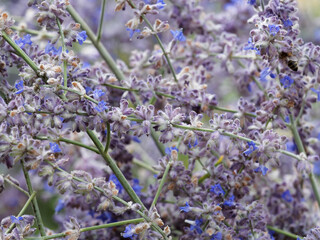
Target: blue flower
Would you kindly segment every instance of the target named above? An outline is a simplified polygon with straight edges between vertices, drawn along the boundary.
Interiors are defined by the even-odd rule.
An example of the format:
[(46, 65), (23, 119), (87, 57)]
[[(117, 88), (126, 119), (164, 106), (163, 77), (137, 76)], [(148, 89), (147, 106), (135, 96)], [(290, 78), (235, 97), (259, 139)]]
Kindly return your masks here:
[(286, 90), (287, 87), (288, 88), (293, 84), (294, 80), (288, 76), (286, 76), (280, 80), (280, 82)]
[(99, 99), (101, 98), (99, 97), (101, 97), (106, 94), (104, 93), (106, 92), (101, 91), (103, 90), (97, 89), (93, 91), (93, 96), (96, 100)]
[(215, 233), (217, 234), (213, 234), (210, 240), (222, 240), (222, 233), (220, 232)]
[(55, 208), (55, 213), (57, 213), (61, 211), (65, 206), (64, 201), (60, 199), (59, 198), (58, 203)]
[(134, 142), (141, 143), (141, 140), (136, 136), (132, 136), (132, 139)]
[(296, 152), (297, 148), (296, 144), (294, 142), (290, 141), (286, 143), (286, 147), (288, 151), (295, 152)]
[(212, 192), (217, 195), (224, 195), (225, 193), (220, 184), (215, 184), (217, 185), (211, 186), (210, 192)]
[(271, 78), (275, 78), (277, 76), (270, 71), (268, 70), (271, 68), (267, 67), (265, 68), (264, 68), (260, 74), (260, 81), (265, 82), (267, 81), (267, 77), (270, 76)]
[(109, 108), (105, 105), (108, 104), (106, 102), (102, 100), (102, 102), (101, 100), (95, 108), (98, 112), (101, 112), (106, 110)]
[(312, 91), (317, 94), (317, 100), (320, 101), (320, 89), (318, 90), (317, 90), (313, 88), (311, 88)]
[(21, 217), (16, 217), (12, 215), (10, 217), (12, 223), (19, 224), (21, 223), (19, 222), (23, 220), (23, 217), (19, 216)]
[(111, 174), (109, 178), (109, 181), (112, 181), (116, 186), (116, 187), (119, 191), (119, 193), (121, 193), (123, 188), (122, 184), (120, 183), (117, 177), (113, 174)]
[(56, 143), (49, 143), (51, 151), (54, 153), (58, 153), (62, 151), (61, 150), (58, 144)]
[(131, 240), (133, 236), (136, 236), (136, 234), (134, 234), (134, 228), (133, 230), (132, 226), (135, 226), (131, 224), (127, 226), (126, 226), (125, 230), (122, 236), (125, 238), (131, 238)]
[(86, 31), (82, 31), (78, 33), (77, 38), (78, 41), (81, 46), (83, 43), (87, 38), (87, 36)]
[(269, 29), (269, 33), (273, 36), (274, 36), (279, 32), (280, 28), (281, 27), (271, 24), (268, 25)]
[(192, 209), (191, 208), (189, 204), (188, 203), (187, 201), (185, 205), (186, 206), (180, 207), (179, 207), (181, 211), (188, 212)]
[(248, 0), (247, 3), (251, 5), (255, 5), (256, 4), (256, 0)]
[(133, 185), (132, 187), (136, 194), (139, 196), (141, 195), (141, 191), (143, 188), (143, 187), (139, 185), (139, 179), (135, 179), (137, 178), (133, 179)]
[(103, 212), (98, 216), (95, 218), (98, 219), (102, 220), (102, 222), (105, 222), (110, 223), (114, 221), (113, 217), (112, 219), (112, 214), (110, 212), (106, 211)]
[(177, 31), (171, 30), (170, 31), (173, 36), (175, 40), (180, 41), (186, 41), (186, 39), (184, 35), (183, 34), (182, 29), (180, 30), (175, 30)]
[(51, 52), (54, 54), (52, 55), (60, 55), (62, 51), (62, 47), (60, 47), (57, 49), (55, 48), (53, 44), (49, 43), (51, 42), (49, 40), (48, 43), (45, 48), (45, 53), (48, 54)]
[(20, 80), (19, 82), (15, 84), (15, 87), (18, 91), (15, 92), (15, 94), (19, 94), (23, 92), (24, 91), (24, 87), (23, 80)]
[(318, 176), (320, 176), (320, 161), (318, 161), (314, 162), (314, 164), (313, 173)]
[(256, 52), (256, 54), (260, 55), (260, 50), (256, 48), (253, 42), (251, 36), (248, 40), (248, 42), (246, 46), (245, 44), (244, 50), (255, 50)]
[(192, 146), (189, 140), (188, 147), (190, 149), (196, 147), (198, 144), (198, 142), (197, 137), (193, 145)]
[(202, 232), (201, 225), (203, 222), (203, 220), (201, 219), (197, 219), (195, 222), (195, 224), (190, 226), (190, 229), (191, 231), (196, 230), (198, 234), (201, 234)]
[(262, 165), (261, 164), (258, 168), (254, 169), (254, 172), (261, 172), (263, 176), (265, 176), (268, 170), (268, 168)]
[(223, 204), (223, 205), (230, 206), (228, 207), (233, 206), (235, 205), (234, 199), (235, 199), (234, 195), (233, 194), (229, 199), (230, 200), (225, 200)]
[(258, 149), (253, 141), (249, 142), (248, 143), (248, 147), (249, 147), (246, 151), (242, 152), (244, 153), (242, 154), (249, 155), (253, 152)]
[(293, 26), (293, 22), (291, 20), (287, 19), (286, 20), (282, 20), (283, 24), (286, 28)]
[(289, 190), (285, 190), (287, 191), (283, 192), (281, 196), (282, 198), (283, 199), (288, 202), (292, 202), (293, 201), (293, 197), (291, 195)]
[(140, 33), (141, 32), (140, 29), (132, 29), (128, 28), (125, 30), (129, 31), (129, 36), (131, 40), (133, 36), (135, 33)]
[(23, 47), (27, 44), (32, 45), (31, 36), (32, 35), (28, 34), (23, 37), (25, 38), (21, 38), (17, 40), (15, 40), (15, 43), (21, 48), (25, 48)]
[(166, 5), (164, 2), (164, 0), (158, 0), (156, 4), (158, 9), (163, 9)]
[(171, 155), (171, 152), (174, 150), (178, 152), (179, 152), (177, 148), (178, 147), (169, 147), (171, 148), (167, 147), (165, 148), (165, 152), (167, 155)]

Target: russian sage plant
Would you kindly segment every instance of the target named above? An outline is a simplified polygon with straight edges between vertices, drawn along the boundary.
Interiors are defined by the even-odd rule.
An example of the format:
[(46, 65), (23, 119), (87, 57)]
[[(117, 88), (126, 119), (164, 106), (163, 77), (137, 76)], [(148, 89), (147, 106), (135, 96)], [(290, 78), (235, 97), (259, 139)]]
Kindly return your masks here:
[(320, 158), (319, 108), (320, 94), (320, 47), (312, 42), (305, 42), (300, 34), (299, 13), (296, 0), (90, 0), (18, 0), (3, 2), (0, 13), (0, 179), (0, 240), (91, 239), (182, 239), (223, 240), (320, 239)]

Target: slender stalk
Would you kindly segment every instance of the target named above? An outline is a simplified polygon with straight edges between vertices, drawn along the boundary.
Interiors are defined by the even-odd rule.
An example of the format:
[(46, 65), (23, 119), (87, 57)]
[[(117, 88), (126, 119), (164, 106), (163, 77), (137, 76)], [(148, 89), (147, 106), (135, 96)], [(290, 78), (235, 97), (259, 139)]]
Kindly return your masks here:
[[(296, 144), (298, 149), (299, 153), (303, 153), (306, 154), (305, 148), (304, 148), (302, 140), (299, 133), (297, 129), (296, 121), (294, 119), (292, 114), (290, 114), (291, 130)], [(308, 175), (313, 191), (314, 194), (319, 207), (320, 207), (320, 197), (319, 188), (315, 178), (312, 172), (311, 171)]]
[(260, 0), (260, 4), (263, 12), (265, 9), (265, 7), (264, 0)]
[(161, 193), (163, 186), (165, 182), (170, 169), (172, 166), (173, 162), (171, 161), (169, 161), (167, 165), (164, 173), (161, 180), (155, 196), (151, 205), (150, 209), (154, 209), (153, 208), (156, 204)]
[(97, 42), (97, 38), (91, 29), (86, 22), (77, 12), (71, 5), (68, 5), (67, 10), (70, 14), (74, 20), (80, 24), (83, 30), (85, 30), (87, 35), (94, 45), (111, 70), (120, 81), (125, 79), (125, 77), (123, 73), (119, 69), (109, 53), (106, 49), (101, 42)]
[[(56, 20), (59, 30), (61, 39), (62, 48), (62, 52), (65, 53), (66, 51), (66, 47), (64, 39), (64, 35), (61, 25), (60, 21), (57, 17)], [(63, 60), (63, 69), (64, 83), (64, 87), (67, 87), (67, 60)], [(65, 89), (64, 94), (65, 96), (67, 92), (67, 91)]]
[(111, 134), (110, 123), (107, 123), (107, 136), (106, 145), (104, 151), (105, 154), (109, 153), (108, 152), (108, 150), (110, 145), (111, 139)]
[(165, 156), (165, 154), (166, 156), (165, 149), (164, 145), (159, 142), (158, 139), (159, 138), (155, 130), (151, 127), (151, 137), (153, 138), (154, 142), (156, 145), (158, 149), (162, 156)]
[[(39, 231), (41, 236), (45, 236), (45, 229), (43, 224), (42, 219), (39, 208), (36, 198), (35, 196), (32, 200), (32, 204), (34, 213), (36, 218)], [(29, 194), (32, 195), (34, 191), (33, 190), (29, 174), (27, 170), (24, 165), (24, 160), (21, 160), (21, 164), (24, 175), (25, 176), (26, 182), (28, 189)]]
[(286, 236), (290, 237), (294, 239), (297, 239), (298, 237), (302, 239), (303, 237), (300, 236), (286, 231), (280, 229), (267, 225), (267, 228), (270, 230)]
[(7, 175), (4, 179), (5, 183), (6, 182), (17, 189), (18, 190), (23, 193), (29, 197), (30, 197), (30, 194), (22, 188), (21, 187), (17, 185), (8, 178), (8, 177)]
[(60, 137), (61, 138), (56, 139), (52, 139), (48, 137), (42, 136), (35, 136), (34, 139), (43, 140), (48, 140), (58, 142), (63, 142), (71, 144), (85, 148), (99, 154), (100, 153), (98, 149), (94, 147), (90, 146), (87, 145), (80, 142), (79, 142), (72, 140)]
[(149, 165), (144, 162), (137, 159), (133, 159), (133, 163), (136, 165), (146, 169), (155, 174), (159, 174), (159, 172), (154, 169)]
[(34, 71), (38, 76), (39, 73), (39, 69), (38, 67), (30, 58), (13, 40), (7, 35), (5, 31), (1, 31), (2, 36), (8, 43), (19, 55)]
[[(177, 84), (178, 80), (176, 74), (170, 59), (161, 40), (157, 34), (156, 33), (152, 35), (156, 36), (155, 37), (164, 55), (169, 67), (175, 81)], [(148, 20), (144, 14), (141, 15), (141, 16), (149, 28), (152, 32), (155, 32), (152, 25), (149, 20)], [(127, 1), (132, 8), (136, 9), (136, 7), (134, 3), (130, 0), (127, 0)]]
[[(18, 215), (17, 216), (17, 217), (21, 217), (25, 212), (28, 207), (33, 199), (36, 195), (36, 191), (35, 193), (34, 191), (27, 201), (23, 207), (20, 211)], [(12, 223), (6, 232), (6, 234), (10, 233), (13, 229), (15, 225), (15, 223)]]
[[(81, 227), (80, 232), (84, 232), (96, 230), (105, 228), (116, 227), (131, 224), (137, 224), (145, 221), (145, 219), (143, 218), (136, 218), (138, 219), (134, 219), (116, 222), (105, 224), (94, 226), (82, 228)], [(63, 233), (61, 233), (48, 236), (44, 237), (38, 237), (40, 238), (34, 237), (36, 238), (30, 237), (31, 238), (26, 238), (26, 240), (46, 240), (51, 239), (62, 238), (67, 236), (67, 233), (65, 232)]]
[(103, 157), (107, 164), (111, 169), (118, 179), (121, 184), (128, 194), (133, 201), (141, 205), (142, 209), (146, 209), (144, 205), (127, 180), (117, 165), (115, 161), (111, 158), (109, 154), (104, 152), (104, 148), (102, 144), (98, 138), (96, 136), (92, 130), (87, 129), (87, 133), (95, 145), (98, 149), (102, 157)]
[[(151, 228), (156, 231), (157, 231), (162, 235), (165, 240), (168, 240), (167, 236), (165, 234), (161, 228), (151, 221), (152, 220), (141, 211), (140, 210), (136, 210), (137, 213), (146, 220), (146, 221), (151, 223)], [(49, 161), (46, 161), (47, 163), (57, 170), (65, 173), (72, 177), (72, 179), (73, 179), (80, 182), (87, 183), (89, 183), (80, 178), (74, 176), (69, 173), (61, 168), (55, 165)], [(117, 196), (113, 195), (112, 198), (117, 201), (121, 203), (125, 206), (129, 207), (130, 206), (129, 203), (122, 199)], [(105, 192), (102, 188), (95, 186), (94, 187), (95, 189), (103, 194), (105, 194)]]
[(101, 38), (102, 32), (103, 23), (105, 11), (106, 0), (102, 0), (101, 6), (101, 10), (100, 19), (99, 25), (97, 33), (97, 37), (96, 41), (99, 42)]

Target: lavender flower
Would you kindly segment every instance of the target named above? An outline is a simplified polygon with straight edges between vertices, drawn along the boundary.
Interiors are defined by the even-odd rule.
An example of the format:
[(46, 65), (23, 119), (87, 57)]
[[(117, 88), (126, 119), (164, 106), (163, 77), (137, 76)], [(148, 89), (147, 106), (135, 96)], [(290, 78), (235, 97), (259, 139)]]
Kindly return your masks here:
[(80, 45), (84, 44), (83, 43), (87, 38), (87, 36), (86, 31), (83, 31), (79, 33), (78, 32), (77, 39)]

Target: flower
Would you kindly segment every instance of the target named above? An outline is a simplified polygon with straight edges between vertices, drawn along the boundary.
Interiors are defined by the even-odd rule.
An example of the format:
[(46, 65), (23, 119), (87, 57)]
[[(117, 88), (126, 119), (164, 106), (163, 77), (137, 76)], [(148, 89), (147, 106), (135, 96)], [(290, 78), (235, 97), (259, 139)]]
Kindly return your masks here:
[(314, 164), (313, 173), (318, 176), (320, 176), (320, 161), (318, 161), (314, 162)]
[(187, 201), (185, 205), (186, 206), (180, 207), (179, 207), (181, 211), (188, 212), (192, 209), (191, 208), (189, 204), (188, 203)]
[(125, 238), (130, 238), (133, 239), (131, 238), (137, 234), (134, 234), (134, 230), (135, 231), (132, 227), (133, 225), (131, 224), (127, 226), (126, 227), (124, 233), (121, 235)]
[(17, 40), (15, 40), (15, 43), (21, 48), (25, 48), (23, 47), (27, 44), (32, 45), (31, 36), (32, 35), (28, 34), (23, 37), (25, 38), (21, 38)]
[(167, 147), (165, 148), (165, 152), (167, 155), (171, 155), (172, 151), (174, 150), (178, 152), (179, 152), (177, 147), (173, 146), (175, 147), (169, 147), (171, 148)]
[(65, 204), (63, 200), (59, 199), (58, 202), (58, 203), (55, 208), (55, 213), (57, 213), (61, 211), (65, 206)]
[(248, 0), (247, 3), (251, 5), (255, 5), (256, 4), (256, 0)]
[(12, 223), (19, 224), (21, 223), (19, 222), (23, 220), (23, 217), (19, 216), (21, 217), (16, 217), (12, 215), (10, 217)]
[(268, 25), (269, 29), (269, 33), (273, 36), (274, 36), (279, 32), (280, 28), (281, 27), (271, 24)]
[(112, 219), (112, 214), (110, 212), (106, 211), (105, 211), (100, 214), (100, 215), (96, 217), (96, 219), (100, 219), (103, 223), (104, 222), (110, 223), (114, 221), (113, 217)]
[(270, 71), (268, 70), (271, 68), (267, 67), (265, 68), (264, 68), (260, 74), (260, 81), (265, 82), (267, 81), (267, 77), (270, 76), (271, 78), (275, 78), (277, 76)]
[(156, 5), (158, 9), (163, 9), (166, 5), (164, 2), (164, 0), (157, 0), (157, 1)]
[(212, 192), (217, 195), (224, 195), (225, 193), (220, 184), (215, 184), (217, 185), (211, 186), (210, 192)]
[(192, 223), (194, 224), (191, 224), (190, 229), (191, 231), (196, 230), (198, 234), (201, 234), (202, 232), (201, 225), (203, 222), (203, 220), (201, 219), (197, 219), (197, 220)]
[(98, 112), (102, 112), (108, 109), (109, 108), (105, 105), (108, 104), (106, 102), (102, 100), (102, 102), (101, 100), (95, 108)]
[[(105, 92), (101, 91), (103, 90), (97, 89), (93, 91), (93, 97), (96, 99), (98, 99), (104, 95), (105, 95)], [(87, 88), (86, 91), (87, 93)]]
[(286, 90), (287, 87), (288, 88), (293, 84), (294, 80), (288, 76), (286, 76), (280, 80), (280, 82)]
[(285, 190), (287, 191), (283, 192), (281, 196), (282, 198), (283, 199), (288, 202), (292, 202), (293, 201), (293, 197), (291, 195), (289, 190)]
[(183, 34), (182, 29), (180, 30), (175, 30), (177, 31), (171, 30), (170, 31), (173, 36), (175, 40), (180, 41), (186, 41), (186, 39), (184, 35)]
[(320, 101), (320, 89), (317, 90), (313, 88), (311, 88), (312, 91), (317, 94), (317, 100)]
[(212, 235), (211, 240), (222, 240), (222, 233), (221, 232), (217, 232), (217, 233)]
[(18, 91), (15, 92), (15, 94), (19, 94), (23, 92), (24, 91), (24, 87), (23, 80), (20, 80), (19, 82), (15, 84), (15, 87)]
[(49, 143), (50, 147), (50, 149), (53, 153), (57, 153), (61, 152), (61, 150), (58, 144), (56, 143)]
[(256, 52), (256, 54), (260, 55), (260, 50), (256, 48), (253, 42), (251, 36), (248, 40), (248, 41), (247, 45), (244, 46), (244, 50), (255, 50)]
[(121, 193), (123, 188), (122, 184), (120, 182), (117, 177), (113, 174), (111, 174), (109, 178), (109, 181), (112, 181), (116, 186), (116, 187), (119, 191), (119, 193)]
[(53, 44), (49, 43), (51, 42), (49, 40), (45, 48), (45, 53), (48, 54), (51, 52), (54, 54), (52, 55), (60, 55), (62, 51), (62, 47), (60, 47), (57, 49), (55, 48)]
[(78, 41), (81, 46), (83, 43), (87, 38), (87, 36), (86, 31), (82, 31), (78, 33), (77, 38)]
[(132, 187), (134, 191), (135, 191), (138, 196), (142, 195), (141, 194), (141, 190), (143, 189), (143, 187), (139, 185), (139, 179), (135, 179), (137, 178), (133, 179), (133, 183)]
[(248, 147), (249, 147), (245, 152), (244, 150), (243, 154), (248, 155), (249, 155), (254, 151), (258, 149), (253, 141), (249, 142), (248, 143)]
[(140, 29), (132, 29), (128, 28), (125, 30), (129, 31), (129, 36), (131, 40), (133, 36), (135, 33), (140, 33), (141, 32)]
[(282, 20), (283, 24), (286, 28), (293, 26), (293, 22), (291, 20), (287, 19), (286, 20)]
[(268, 170), (268, 168), (262, 165), (261, 164), (258, 168), (254, 169), (254, 172), (261, 172), (263, 176), (265, 176)]
[(235, 199), (234, 195), (233, 194), (229, 199), (230, 200), (225, 200), (223, 204), (223, 205), (230, 206), (228, 207), (233, 206), (235, 205), (234, 199)]

